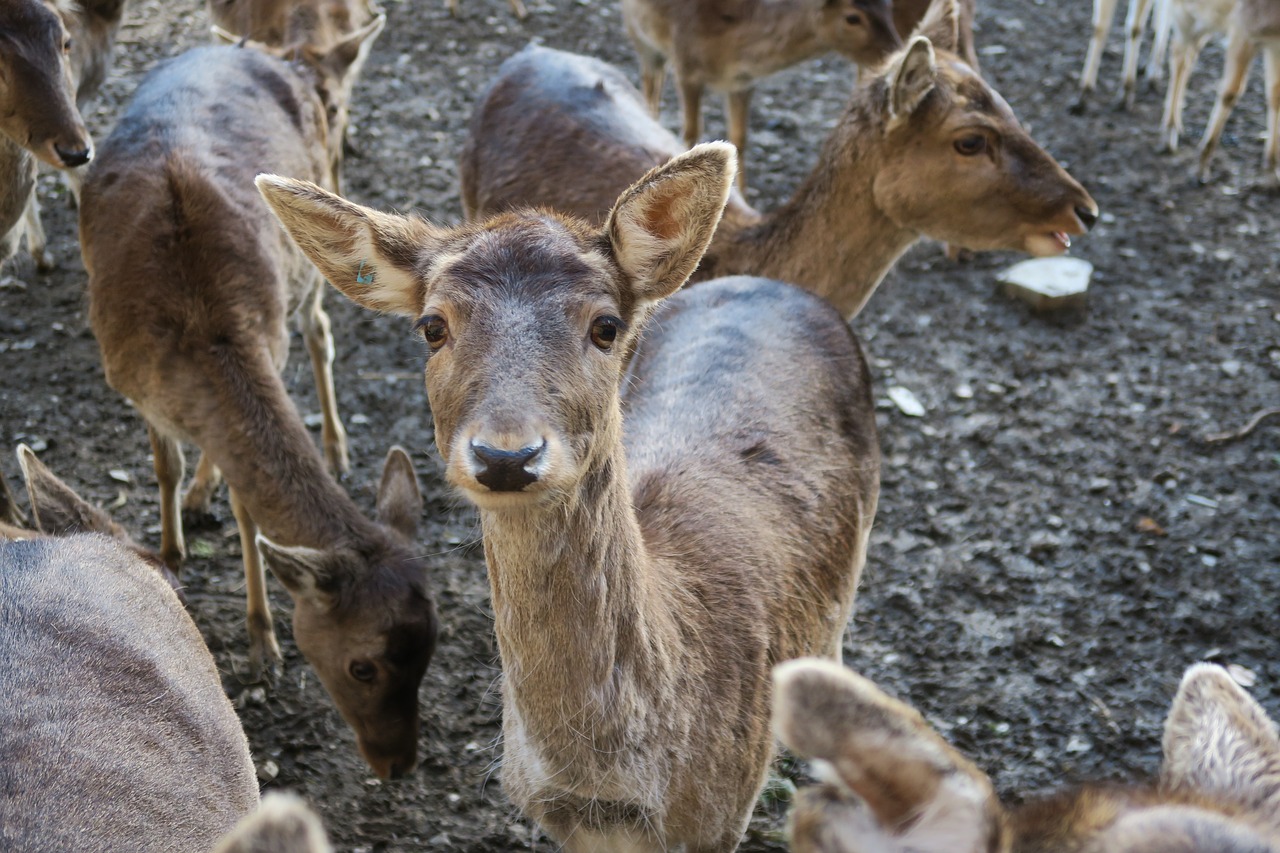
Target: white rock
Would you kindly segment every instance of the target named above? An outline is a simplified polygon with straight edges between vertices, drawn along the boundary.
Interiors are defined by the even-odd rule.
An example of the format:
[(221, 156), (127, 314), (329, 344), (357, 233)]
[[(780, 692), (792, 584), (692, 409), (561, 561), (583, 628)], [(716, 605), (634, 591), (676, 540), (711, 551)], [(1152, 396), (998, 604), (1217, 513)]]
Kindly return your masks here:
[(893, 386), (887, 389), (888, 397), (901, 412), (910, 417), (922, 417), (925, 413), (925, 407), (909, 389), (901, 386)]
[(1020, 262), (1000, 273), (998, 279), (1006, 295), (1026, 301), (1036, 311), (1058, 310), (1083, 306), (1093, 270), (1092, 264), (1080, 258), (1060, 256), (1048, 258), (1036, 258)]

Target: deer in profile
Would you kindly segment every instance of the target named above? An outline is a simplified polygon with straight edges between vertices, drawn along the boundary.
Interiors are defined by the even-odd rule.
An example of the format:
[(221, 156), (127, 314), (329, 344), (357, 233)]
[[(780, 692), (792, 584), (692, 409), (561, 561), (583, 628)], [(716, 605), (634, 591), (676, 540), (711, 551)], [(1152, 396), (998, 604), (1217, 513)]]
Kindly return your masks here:
[[(1171, 24), (1172, 0), (1129, 0), (1124, 29), (1126, 36), (1123, 65), (1123, 93), (1121, 103), (1125, 109), (1132, 109), (1136, 98), (1137, 72), (1140, 46), (1148, 18), (1154, 16), (1153, 28), (1155, 36), (1145, 73), (1146, 80), (1153, 83), (1161, 78), (1161, 69), (1168, 47)], [(1072, 111), (1081, 113), (1095, 89), (1101, 58), (1118, 0), (1093, 0), (1092, 33), (1080, 79), (1080, 92)]]
[[(1087, 192), (1029, 137), (1003, 99), (956, 55), (960, 15), (956, 0), (936, 0), (918, 35), (879, 72), (858, 86), (811, 172), (787, 203), (765, 214), (754, 210), (735, 192), (693, 281), (735, 274), (760, 275), (797, 284), (830, 300), (847, 318), (857, 314), (896, 260), (923, 235), (969, 249), (1013, 249), (1040, 255), (1060, 254), (1097, 219), (1097, 206)], [(587, 57), (531, 46), (505, 62), (473, 116), (459, 166), (465, 215), (476, 220), (522, 206), (545, 206), (601, 224), (628, 183), (682, 149), (678, 141), (647, 115), (640, 95), (615, 68)]]
[(988, 777), (937, 734), (916, 710), (884, 694), (874, 684), (829, 660), (789, 661), (776, 668), (774, 725), (780, 740), (800, 756), (811, 759), (823, 783), (799, 792), (790, 823), (794, 853), (907, 853), (1172, 853), (1273, 853), (1280, 850), (1280, 737), (1264, 710), (1219, 667), (1199, 663), (1186, 671), (1164, 726), (1163, 764), (1158, 782), (1146, 786), (1087, 785), (1009, 807), (1001, 804)]
[(292, 236), (332, 282), (360, 305), (413, 318), (427, 345), (426, 387), (447, 479), (479, 508), (504, 680), (504, 791), (567, 849), (732, 851), (740, 841), (774, 748), (768, 724), (770, 666), (804, 654), (838, 655), (862, 566), (879, 490), (879, 457), (867, 368), (856, 340), (839, 314), (811, 293), (768, 279), (736, 277), (680, 291), (712, 236), (733, 179), (733, 146), (715, 143), (696, 147), (645, 176), (620, 197), (602, 228), (545, 210), (513, 212), (453, 229), (363, 208), (300, 181), (262, 175), (258, 185)]
[(1250, 66), (1259, 49), (1264, 53), (1267, 137), (1263, 159), (1265, 180), (1273, 184), (1280, 184), (1280, 4), (1269, 0), (1237, 0), (1228, 21), (1226, 57), (1218, 95), (1199, 148), (1199, 180), (1208, 181), (1210, 162), (1228, 118), (1246, 86)]
[[(266, 593), (265, 563), (294, 599), (294, 638), (355, 733), (361, 752), (378, 774), (401, 777), (417, 763), (418, 687), (435, 647), (436, 619), (423, 565), (410, 546), (422, 506), (412, 464), (404, 451), (394, 447), (387, 456), (377, 497), (378, 519), (367, 519), (330, 473), (347, 468), (346, 440), (337, 415), (331, 368), (334, 351), (321, 280), (277, 225), (251, 183), (260, 169), (287, 171), (333, 187), (353, 78), (386, 19), (379, 17), (331, 45), (290, 47), (302, 60), (292, 64), (253, 47), (213, 46), (188, 51), (151, 71), (105, 144), (84, 189), (80, 231), (89, 284), (89, 321), (101, 349), (107, 382), (131, 400), (148, 425), (161, 497), (161, 556), (176, 569), (184, 553), (179, 495), (184, 466), (181, 441), (198, 445), (204, 456), (188, 498), (208, 499), (211, 472), (225, 477), (240, 536), (247, 583), (250, 678), (281, 659)], [(282, 382), (292, 314), (300, 319), (324, 413), (322, 458)]]
[[(683, 139), (686, 147), (696, 144), (701, 136), (701, 97), (707, 87), (726, 95), (729, 140), (737, 147), (740, 159), (745, 155), (750, 105), (754, 81), (823, 54), (836, 51), (862, 66), (874, 66), (903, 44), (894, 25), (891, 0), (622, 0), (623, 22), (640, 59), (644, 97), (652, 116), (658, 116), (668, 61), (672, 65), (683, 117)], [(744, 171), (738, 171), (740, 186), (744, 183)]]

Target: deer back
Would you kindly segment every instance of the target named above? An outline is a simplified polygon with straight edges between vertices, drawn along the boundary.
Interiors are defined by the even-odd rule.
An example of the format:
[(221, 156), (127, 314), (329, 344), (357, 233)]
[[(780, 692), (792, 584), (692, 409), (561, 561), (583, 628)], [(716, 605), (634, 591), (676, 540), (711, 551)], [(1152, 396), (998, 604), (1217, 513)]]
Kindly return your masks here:
[(257, 782), (244, 733), (222, 686), (215, 663), (178, 599), (153, 569), (116, 542), (95, 534), (0, 544), (0, 724), (0, 818), (6, 844), (22, 850), (54, 850), (92, 849), (149, 851), (206, 850), (258, 804)]

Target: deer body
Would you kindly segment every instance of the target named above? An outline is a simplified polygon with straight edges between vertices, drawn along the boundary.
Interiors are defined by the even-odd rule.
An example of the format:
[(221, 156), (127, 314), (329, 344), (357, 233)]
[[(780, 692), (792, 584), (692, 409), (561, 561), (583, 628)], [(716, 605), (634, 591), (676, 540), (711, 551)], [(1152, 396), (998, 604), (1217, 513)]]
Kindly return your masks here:
[[(837, 655), (861, 569), (878, 494), (879, 460), (867, 371), (856, 341), (838, 313), (810, 294), (772, 280), (734, 277), (679, 293), (657, 309), (647, 337), (637, 338), (652, 304), (679, 289), (710, 238), (732, 180), (732, 147), (703, 145), (649, 174), (620, 198), (603, 231), (547, 212), (520, 212), (451, 230), (358, 207), (300, 182), (263, 176), (258, 182), (282, 221), (324, 273), (360, 304), (416, 317), (429, 345), (427, 387), (448, 479), (479, 506), (504, 678), (504, 789), (569, 850), (734, 850), (741, 836), (773, 751), (767, 724), (769, 666), (797, 654)], [(361, 260), (376, 269), (372, 287), (351, 275)]]
[(1182, 126), (1182, 114), (1188, 82), (1200, 52), (1213, 35), (1226, 32), (1232, 12), (1239, 0), (1167, 0), (1171, 4), (1172, 36), (1169, 57), (1169, 78), (1162, 120), (1162, 150), (1173, 151), (1177, 149)]
[(1219, 667), (1199, 663), (1186, 672), (1164, 726), (1164, 761), (1159, 782), (1148, 786), (1088, 785), (1007, 808), (1000, 803), (987, 776), (934, 732), (917, 711), (879, 691), (871, 682), (827, 660), (790, 661), (776, 670), (775, 728), (780, 739), (800, 756), (813, 759), (824, 784), (799, 792), (792, 818), (792, 849), (798, 853), (857, 853), (861, 851), (955, 853), (1266, 853), (1280, 850), (1280, 737), (1264, 710)]
[(728, 95), (729, 139), (743, 156), (746, 143), (749, 106), (753, 81), (827, 52), (837, 51), (861, 65), (875, 65), (901, 45), (888, 0), (623, 0), (622, 11), (625, 27), (640, 56), (644, 96), (651, 114), (657, 116), (660, 105), (667, 61), (672, 64), (683, 115), (683, 138), (686, 146), (694, 146), (701, 136), (701, 96), (706, 87)]
[[(1090, 195), (1023, 132), (1006, 104), (970, 68), (946, 53), (935, 54), (928, 39), (918, 39), (885, 73), (858, 88), (810, 175), (784, 206), (762, 215), (734, 194), (694, 281), (733, 274), (755, 274), (795, 283), (828, 299), (848, 318), (858, 312), (900, 255), (923, 235), (968, 248), (1008, 248), (1056, 255), (1096, 220), (1097, 208)], [(473, 117), (460, 163), (464, 209), (468, 217), (481, 218), (523, 205), (542, 206), (601, 222), (626, 184), (680, 150), (675, 139), (644, 114), (639, 95), (614, 68), (596, 60), (539, 47), (528, 47), (505, 63)], [(999, 165), (985, 154), (961, 155), (956, 145), (1000, 146)], [(999, 135), (1000, 141), (971, 131), (977, 122)], [(954, 38), (954, 20), (940, 38)]]
[[(240, 532), (249, 590), (250, 662), (255, 671), (279, 656), (266, 597), (263, 556), (295, 600), (295, 638), (355, 732), (364, 755), (382, 775), (398, 776), (412, 768), (416, 756), (417, 688), (434, 647), (435, 616), (422, 569), (407, 545), (422, 507), (412, 467), (402, 450), (390, 453), (379, 494), (379, 522), (366, 519), (329, 473), (280, 379), (288, 348), (287, 320), (299, 312), (327, 414), (332, 403), (332, 344), (327, 317), (320, 306), (321, 282), (274, 222), (253, 188), (253, 175), (268, 168), (334, 183), (332, 151), (341, 143), (341, 128), (326, 125), (326, 111), (310, 72), (251, 48), (207, 47), (187, 52), (150, 73), (106, 144), (85, 188), (80, 222), (85, 263), (89, 272), (90, 324), (99, 342), (108, 382), (132, 401), (148, 423), (161, 490), (162, 556), (175, 566), (182, 553), (177, 493), (182, 477), (181, 441), (192, 442), (225, 475)], [(383, 24), (380, 18), (337, 50), (363, 49)], [(326, 450), (334, 461), (333, 432), (326, 430)]]
[(257, 782), (246, 739), (204, 642), (176, 596), (155, 571), (120, 544), (98, 535), (0, 543), (0, 644), (0, 831), (7, 849), (35, 851), (206, 851), (258, 803)]

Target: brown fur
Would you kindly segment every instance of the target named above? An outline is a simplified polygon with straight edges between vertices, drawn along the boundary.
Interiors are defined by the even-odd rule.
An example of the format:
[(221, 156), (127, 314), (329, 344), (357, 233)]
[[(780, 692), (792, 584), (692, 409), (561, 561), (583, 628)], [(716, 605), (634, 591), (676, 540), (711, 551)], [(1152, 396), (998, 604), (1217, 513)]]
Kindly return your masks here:
[[(961, 56), (968, 65), (975, 70), (979, 70), (979, 62), (973, 36), (973, 25), (975, 14), (976, 0), (958, 0), (958, 15), (956, 19), (956, 48), (954, 52)], [(933, 0), (893, 0), (893, 20), (896, 30), (904, 39), (915, 33), (925, 19)]]
[[(1097, 207), (1086, 191), (1024, 132), (1006, 103), (942, 43), (919, 37), (880, 74), (858, 88), (809, 177), (783, 207), (762, 216), (734, 196), (694, 281), (730, 274), (755, 274), (795, 283), (829, 299), (847, 318), (858, 312), (897, 258), (922, 235), (971, 249), (1015, 249), (1050, 255), (1064, 250), (1054, 233), (1081, 234), (1096, 216)], [(680, 150), (674, 138), (644, 114), (639, 95), (616, 70), (595, 60), (532, 46), (506, 62), (473, 117), (460, 164), (464, 207), (468, 217), (479, 219), (524, 205), (541, 205), (601, 223), (626, 183)], [(924, 31), (943, 40), (955, 35), (955, 0), (939, 0)], [(974, 157), (961, 154), (955, 144), (978, 132), (987, 147)]]
[[(427, 389), (447, 478), (480, 507), (504, 681), (504, 790), (568, 849), (732, 851), (740, 839), (773, 752), (768, 726), (770, 666), (803, 654), (839, 655), (877, 501), (879, 460), (867, 371), (855, 339), (830, 305), (787, 285), (762, 279), (730, 278), (673, 295), (694, 268), (714, 229), (731, 181), (732, 148), (720, 143), (696, 148), (646, 176), (619, 199), (602, 229), (546, 212), (522, 211), (452, 230), (364, 209), (297, 182), (263, 177), (259, 185), (288, 229), (337, 287), (367, 307), (446, 320), (447, 338), (427, 360)], [(497, 481), (480, 452), (519, 454), (531, 446), (538, 454), (516, 472), (517, 489)], [(394, 242), (415, 231), (418, 252), (409, 264), (381, 253), (378, 234), (394, 221)], [(376, 269), (377, 291), (350, 285), (361, 259)], [(595, 340), (597, 323), (615, 323), (617, 338), (604, 349)]]
[(1274, 853), (1280, 848), (1280, 739), (1263, 710), (1219, 668), (1201, 664), (1188, 669), (1165, 725), (1164, 764), (1159, 784), (1131, 787), (1096, 785), (1062, 792), (1009, 809), (1000, 804), (986, 775), (938, 736), (915, 710), (883, 694), (870, 682), (827, 660), (793, 661), (776, 669), (774, 725), (779, 738), (800, 756), (813, 759), (824, 784), (799, 792), (792, 818), (792, 846), (796, 853), (854, 853), (858, 851), (940, 853)]
[[(701, 98), (705, 87), (727, 94), (728, 102), (729, 140), (737, 147), (740, 159), (744, 158), (753, 81), (819, 55), (835, 50), (863, 66), (875, 66), (902, 45), (889, 0), (622, 0), (623, 23), (640, 57), (645, 101), (654, 117), (659, 112), (667, 62), (671, 63), (683, 114), (684, 145), (693, 146), (701, 138)], [(744, 172), (738, 172), (741, 186)]]
[(379, 8), (368, 0), (207, 0), (207, 10), (213, 24), (233, 37), (244, 38), (274, 47), (292, 47), (298, 45), (327, 45), (366, 25), (380, 14)]
[[(345, 440), (333, 401), (331, 334), (320, 301), (323, 284), (277, 226), (251, 183), (258, 171), (279, 170), (334, 186), (334, 149), (342, 143), (326, 120), (325, 94), (350, 90), (351, 81), (332, 77), (355, 66), (382, 25), (381, 17), (325, 53), (303, 50), (308, 65), (290, 64), (253, 48), (211, 47), (193, 50), (156, 68), (146, 79), (106, 144), (85, 188), (80, 222), (84, 256), (89, 275), (90, 323), (101, 347), (108, 382), (132, 400), (150, 428), (161, 491), (162, 556), (175, 567), (183, 552), (177, 493), (184, 472), (180, 441), (193, 442), (204, 452), (201, 472), (222, 471), (240, 530), (247, 579), (251, 671), (256, 674), (279, 657), (266, 596), (263, 558), (293, 597), (296, 642), (357, 734), (362, 752), (379, 774), (397, 777), (415, 764), (418, 721), (417, 689), (434, 648), (436, 618), (421, 563), (408, 547), (422, 504), (408, 459), (398, 448), (389, 455), (377, 523), (366, 518), (328, 472), (280, 378), (288, 348), (288, 318), (300, 314), (326, 419), (322, 436), (330, 467), (345, 468)], [(207, 501), (210, 481), (193, 483), (192, 493)], [(351, 667), (373, 667), (372, 682), (361, 681)], [(349, 59), (336, 65), (329, 61), (336, 51)]]

